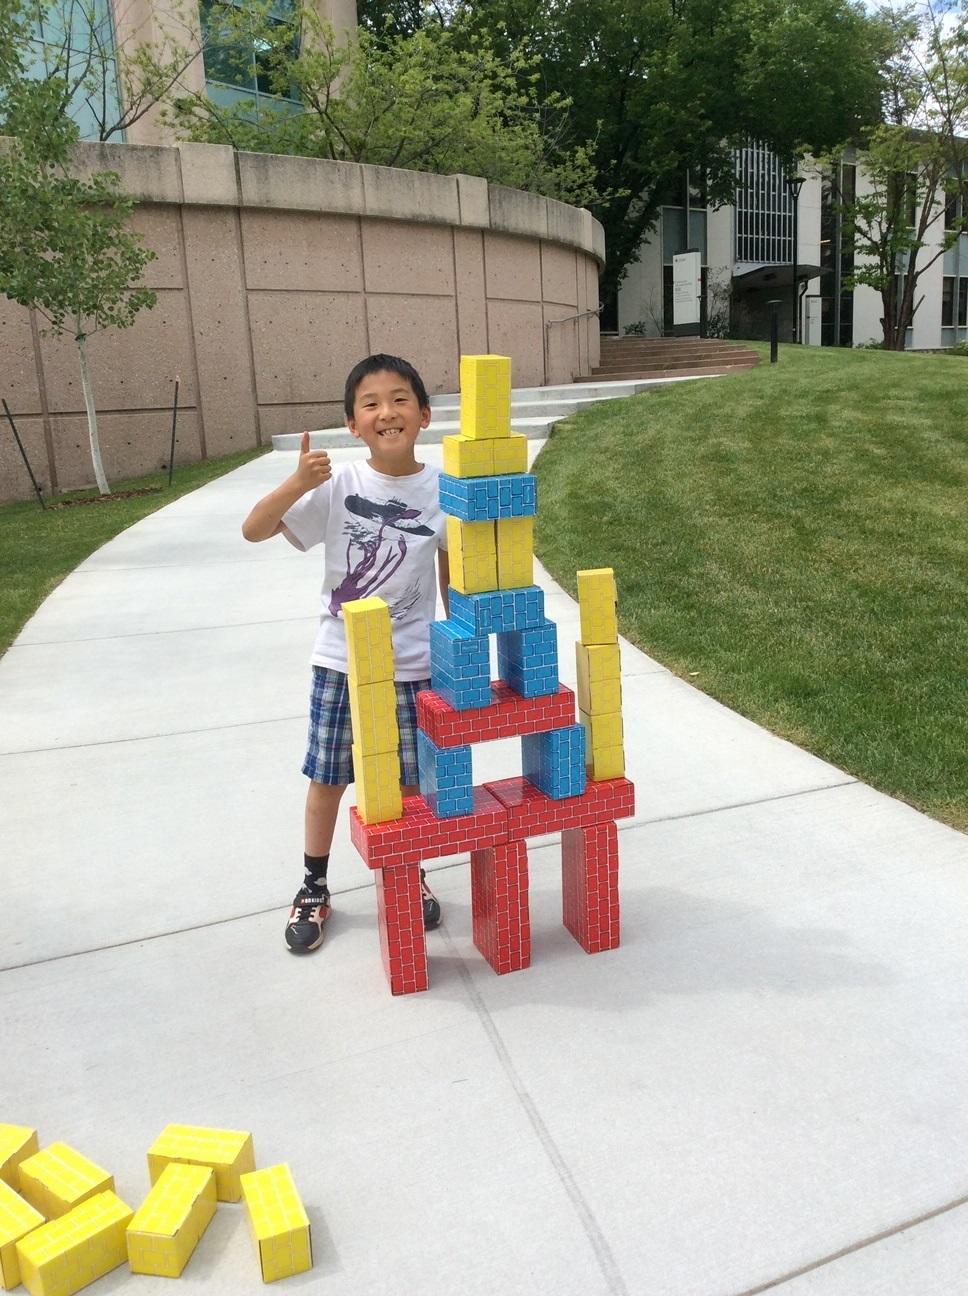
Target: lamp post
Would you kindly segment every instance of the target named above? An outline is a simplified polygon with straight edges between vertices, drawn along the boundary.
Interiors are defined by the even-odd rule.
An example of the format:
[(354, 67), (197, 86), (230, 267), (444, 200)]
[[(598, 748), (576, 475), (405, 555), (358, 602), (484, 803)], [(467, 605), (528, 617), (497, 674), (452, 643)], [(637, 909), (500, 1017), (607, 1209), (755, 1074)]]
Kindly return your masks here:
[(793, 306), (793, 322), (792, 339), (794, 343), (799, 343), (799, 301), (797, 277), (798, 241), (798, 208), (800, 192), (805, 182), (805, 177), (795, 175), (785, 177), (784, 184), (791, 196), (793, 205), (792, 254)]

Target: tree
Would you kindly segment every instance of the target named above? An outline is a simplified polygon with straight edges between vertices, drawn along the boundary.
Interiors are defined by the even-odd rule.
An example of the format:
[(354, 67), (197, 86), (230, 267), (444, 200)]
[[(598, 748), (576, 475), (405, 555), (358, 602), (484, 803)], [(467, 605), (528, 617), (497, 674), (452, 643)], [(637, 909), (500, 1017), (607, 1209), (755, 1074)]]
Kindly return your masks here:
[(88, 336), (101, 328), (130, 326), (141, 309), (154, 305), (155, 293), (137, 285), (145, 266), (155, 256), (126, 225), (134, 202), (119, 193), (117, 174), (106, 172), (79, 179), (72, 172), (72, 153), (78, 139), (78, 127), (64, 111), (65, 81), (63, 76), (30, 77), (26, 71), (32, 27), (24, 8), (17, 12), (5, 1), (0, 23), (5, 35), (27, 37), (27, 43), (6, 47), (0, 86), (0, 134), (9, 137), (0, 156), (0, 292), (43, 315), (48, 325), (44, 332), (59, 335), (70, 329), (77, 345), (94, 472), (100, 492), (110, 491), (102, 465), (86, 345)]
[(894, 39), (894, 54), (887, 66), (886, 120), (871, 130), (856, 157), (866, 185), (851, 202), (840, 201), (845, 238), (851, 242), (857, 263), (848, 284), (868, 286), (881, 294), (884, 349), (904, 350), (907, 332), (923, 299), (917, 289), (922, 276), (968, 228), (968, 79), (968, 45), (965, 16), (956, 19), (950, 10), (927, 0), (919, 5), (881, 11)]
[(513, 48), (498, 56), (485, 36), (458, 24), (449, 28), (435, 21), (402, 36), (385, 30), (379, 37), (363, 29), (351, 43), (339, 39), (313, 8), (295, 13), (288, 27), (273, 19), (266, 6), (247, 5), (245, 9), (224, 9), (205, 32), (225, 67), (250, 65), (253, 49), (258, 51), (260, 75), (277, 98), (274, 104), (242, 102), (226, 109), (202, 94), (178, 96), (171, 105), (170, 118), (178, 132), (192, 139), (231, 144), (238, 149), (276, 152), (445, 173), (463, 172), (579, 204), (596, 197), (588, 148), (570, 141), (570, 101), (556, 90), (538, 97), (536, 60)]

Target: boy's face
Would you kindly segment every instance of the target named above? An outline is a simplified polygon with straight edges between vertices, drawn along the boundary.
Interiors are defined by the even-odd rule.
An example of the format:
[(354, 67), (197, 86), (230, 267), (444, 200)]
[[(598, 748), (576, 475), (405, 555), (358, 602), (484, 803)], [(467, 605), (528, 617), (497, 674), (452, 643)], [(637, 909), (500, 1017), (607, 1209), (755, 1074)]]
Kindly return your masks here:
[(356, 389), (353, 416), (346, 421), (350, 431), (368, 446), (372, 466), (389, 473), (413, 467), (416, 463), (413, 448), (421, 429), (427, 427), (431, 417), (429, 408), (420, 406), (408, 380), (397, 374), (387, 371), (379, 371), (364, 378)]

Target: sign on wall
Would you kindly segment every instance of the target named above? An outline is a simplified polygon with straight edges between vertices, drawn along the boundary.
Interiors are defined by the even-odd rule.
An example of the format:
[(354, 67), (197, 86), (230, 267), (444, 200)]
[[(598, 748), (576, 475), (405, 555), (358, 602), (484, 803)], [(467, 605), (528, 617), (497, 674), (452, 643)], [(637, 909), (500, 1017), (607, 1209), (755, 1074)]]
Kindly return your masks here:
[(673, 326), (700, 325), (701, 271), (701, 255), (699, 251), (690, 251), (673, 256)]

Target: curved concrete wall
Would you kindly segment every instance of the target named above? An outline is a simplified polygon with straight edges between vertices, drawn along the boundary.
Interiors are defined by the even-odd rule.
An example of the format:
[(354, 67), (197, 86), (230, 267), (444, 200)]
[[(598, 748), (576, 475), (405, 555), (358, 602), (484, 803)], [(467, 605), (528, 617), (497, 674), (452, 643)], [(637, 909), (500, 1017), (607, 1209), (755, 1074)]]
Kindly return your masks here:
[[(569, 381), (598, 363), (598, 320), (566, 318), (596, 308), (604, 244), (602, 229), (587, 211), (466, 176), (444, 176), (298, 158), (234, 153), (229, 147), (193, 144), (170, 147), (89, 144), (78, 147), (78, 171), (115, 170), (140, 204), (131, 218), (157, 256), (145, 276), (159, 300), (131, 329), (93, 335), (89, 343), (102, 449), (110, 479), (155, 470), (167, 461), (174, 379), (180, 377), (177, 463), (267, 443), (274, 433), (339, 424), (344, 376), (359, 357), (379, 351), (403, 354), (417, 365), (432, 393), (457, 390), (459, 354), (493, 352), (512, 356), (515, 387)], [(56, 490), (92, 483), (75, 345), (72, 338), (40, 338), (43, 321), (0, 295), (0, 375), (36, 474)], [(8, 433), (0, 442), (0, 499), (27, 498), (31, 486)]]

